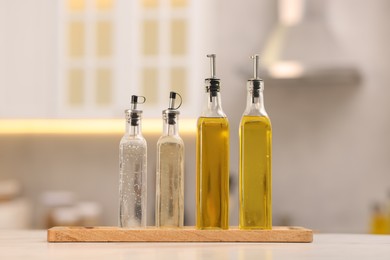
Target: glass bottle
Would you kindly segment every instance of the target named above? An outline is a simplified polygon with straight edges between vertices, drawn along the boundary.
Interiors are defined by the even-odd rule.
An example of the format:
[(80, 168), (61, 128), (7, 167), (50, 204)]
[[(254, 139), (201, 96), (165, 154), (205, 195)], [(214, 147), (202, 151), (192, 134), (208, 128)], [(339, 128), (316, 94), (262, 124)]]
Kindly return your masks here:
[(142, 135), (141, 126), (141, 122), (142, 110), (138, 110), (137, 107), (139, 98), (143, 98), (143, 104), (146, 98), (133, 95), (131, 99), (131, 109), (125, 111), (126, 117), (126, 132), (120, 142), (120, 181), (119, 192), (120, 198), (119, 221), (120, 227), (127, 228), (140, 228), (146, 226), (146, 214), (147, 192), (147, 144), (145, 139)]
[(387, 216), (384, 205), (382, 205), (379, 203), (375, 203), (373, 206), (371, 216), (371, 228), (370, 233), (373, 234), (388, 234), (389, 226), (388, 216)]
[(175, 108), (175, 100), (177, 94), (181, 98), (179, 94), (174, 92), (170, 92), (170, 97), (169, 108), (163, 111), (163, 134), (159, 139), (157, 145), (157, 161), (156, 184), (156, 210), (155, 221), (157, 227), (165, 227), (169, 228), (176, 227), (182, 227), (184, 223), (184, 143), (179, 135), (178, 124), (179, 111), (177, 110), (181, 104)]
[(239, 229), (272, 229), (272, 204), (271, 197), (272, 193), (271, 170), (271, 157), (272, 135), (271, 123), (264, 106), (263, 99), (264, 82), (258, 76), (258, 55), (254, 55), (254, 78), (247, 81), (247, 104), (240, 123), (239, 134), (240, 140), (239, 175)]
[(226, 116), (222, 109), (220, 94), (220, 80), (215, 77), (215, 54), (207, 55), (211, 62), (211, 77), (205, 80), (205, 93), (206, 104), (202, 113), (197, 122), (196, 155), (196, 229), (228, 229), (229, 223), (229, 124)]

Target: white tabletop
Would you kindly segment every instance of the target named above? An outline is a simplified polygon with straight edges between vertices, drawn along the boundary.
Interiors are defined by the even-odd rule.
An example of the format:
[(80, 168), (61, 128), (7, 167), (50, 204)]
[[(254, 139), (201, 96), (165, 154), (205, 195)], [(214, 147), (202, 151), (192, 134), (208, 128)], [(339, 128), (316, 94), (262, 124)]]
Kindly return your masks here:
[(313, 243), (213, 243), (50, 243), (46, 242), (46, 231), (8, 231), (0, 230), (0, 260), (19, 259), (27, 260), (44, 259), (92, 259), (96, 260), (103, 259), (155, 259), (164, 260), (179, 259), (183, 260), (202, 259), (250, 259), (263, 260), (286, 259), (290, 260), (297, 259), (357, 259), (390, 260), (390, 235), (357, 235), (335, 234), (315, 234)]

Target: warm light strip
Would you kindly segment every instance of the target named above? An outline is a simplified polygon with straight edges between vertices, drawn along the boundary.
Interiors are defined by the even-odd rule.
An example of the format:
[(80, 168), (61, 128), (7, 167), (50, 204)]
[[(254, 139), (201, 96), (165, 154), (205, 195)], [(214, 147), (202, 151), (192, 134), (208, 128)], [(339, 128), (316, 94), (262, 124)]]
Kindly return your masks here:
[[(125, 130), (125, 121), (122, 119), (0, 119), (0, 134), (71, 134), (123, 134)], [(142, 128), (143, 133), (148, 134), (160, 134), (162, 131), (162, 119), (143, 119)], [(187, 134), (196, 133), (196, 119), (180, 119), (179, 124), (179, 129), (180, 133)]]

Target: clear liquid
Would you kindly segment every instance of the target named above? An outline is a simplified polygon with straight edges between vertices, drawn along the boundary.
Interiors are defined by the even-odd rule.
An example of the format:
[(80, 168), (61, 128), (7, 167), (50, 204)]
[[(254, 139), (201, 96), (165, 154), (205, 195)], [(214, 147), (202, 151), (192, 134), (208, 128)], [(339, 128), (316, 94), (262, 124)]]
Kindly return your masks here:
[(196, 168), (196, 202), (197, 210), (196, 227), (199, 229), (228, 229), (229, 221), (229, 127), (227, 118), (216, 118), (200, 117), (198, 120), (197, 139)]
[(272, 229), (272, 204), (271, 197), (272, 193), (271, 170), (271, 147), (272, 137), (271, 124), (269, 118), (264, 116), (244, 116), (241, 121), (240, 128), (240, 160), (239, 183), (240, 210), (239, 217), (239, 227), (242, 229)]
[(182, 140), (179, 137), (165, 136), (158, 141), (158, 151), (156, 185), (156, 226), (161, 227), (182, 227), (184, 223), (184, 145)]
[(120, 226), (126, 228), (131, 228), (146, 227), (146, 213), (147, 191), (147, 163), (146, 158), (147, 150), (145, 138), (139, 137), (130, 137), (126, 136), (122, 138), (120, 145), (120, 186), (119, 190), (120, 196), (120, 203), (119, 218)]

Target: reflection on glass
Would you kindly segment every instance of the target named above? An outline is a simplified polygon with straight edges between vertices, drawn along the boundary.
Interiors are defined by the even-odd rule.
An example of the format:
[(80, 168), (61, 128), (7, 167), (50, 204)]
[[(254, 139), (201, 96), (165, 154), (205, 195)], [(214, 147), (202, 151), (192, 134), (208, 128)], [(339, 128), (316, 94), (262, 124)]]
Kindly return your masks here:
[(143, 96), (147, 97), (147, 104), (156, 104), (158, 101), (158, 93), (159, 95), (158, 88), (158, 70), (155, 68), (144, 68), (142, 74), (142, 88)]
[(185, 20), (183, 19), (173, 19), (171, 22), (171, 54), (174, 55), (182, 55), (186, 53), (186, 49), (187, 29), (187, 25)]
[(76, 58), (82, 57), (84, 54), (85, 32), (85, 26), (83, 22), (81, 21), (70, 21), (68, 25), (68, 46), (69, 56)]
[(112, 74), (110, 69), (102, 68), (96, 70), (96, 94), (95, 99), (96, 97), (96, 103), (99, 105), (107, 105), (112, 103)]
[(68, 101), (69, 105), (82, 105), (84, 102), (84, 73), (82, 69), (70, 69), (68, 72)]
[(100, 57), (103, 57), (110, 56), (112, 52), (112, 22), (108, 21), (98, 21), (96, 24), (96, 55)]

